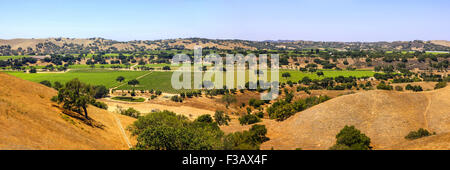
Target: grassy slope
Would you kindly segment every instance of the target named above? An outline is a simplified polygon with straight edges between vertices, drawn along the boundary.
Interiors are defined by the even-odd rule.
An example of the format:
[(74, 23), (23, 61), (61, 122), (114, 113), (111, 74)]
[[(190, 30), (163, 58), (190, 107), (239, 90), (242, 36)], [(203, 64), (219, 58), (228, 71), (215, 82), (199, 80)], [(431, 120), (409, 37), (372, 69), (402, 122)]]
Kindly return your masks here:
[[(438, 134), (450, 133), (450, 118), (447, 111), (450, 110), (450, 87), (445, 88), (433, 91), (419, 92), (404, 92), (382, 91), (376, 90), (347, 95), (338, 97), (299, 113), (282, 122), (267, 122), (265, 123), (268, 128), (268, 136), (270, 140), (262, 145), (262, 149), (293, 149), (297, 148), (308, 149), (327, 149), (335, 143), (335, 135), (346, 125), (354, 125), (369, 137), (375, 149), (382, 149), (408, 142), (404, 137), (410, 132), (422, 128), (427, 129)], [(450, 143), (448, 140), (445, 145), (440, 142), (441, 148), (450, 148)], [(435, 148), (435, 144), (428, 143), (429, 149)]]
[[(0, 81), (2, 81), (2, 86), (0, 86), (0, 122), (0, 149), (93, 149), (129, 149), (126, 144), (115, 120), (112, 114), (104, 110), (89, 106), (88, 112), (91, 119), (105, 126), (102, 129), (86, 125), (77, 119), (73, 118), (61, 113), (61, 110), (51, 105), (50, 98), (55, 95), (57, 91), (39, 84), (23, 80), (0, 72)], [(136, 119), (116, 114), (122, 123), (130, 124)]]

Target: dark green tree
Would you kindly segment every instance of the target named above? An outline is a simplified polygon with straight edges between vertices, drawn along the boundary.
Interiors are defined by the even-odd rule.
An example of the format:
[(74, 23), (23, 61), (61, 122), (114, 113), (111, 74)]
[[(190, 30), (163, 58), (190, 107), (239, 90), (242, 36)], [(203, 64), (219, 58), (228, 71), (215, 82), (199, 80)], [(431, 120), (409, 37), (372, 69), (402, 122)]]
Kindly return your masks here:
[(218, 125), (228, 125), (228, 122), (231, 120), (229, 116), (224, 113), (224, 111), (216, 111), (214, 115), (214, 118)]
[(77, 112), (81, 114), (82, 109), (84, 112), (85, 118), (88, 119), (88, 114), (87, 110), (88, 104), (92, 103), (96, 100), (92, 98), (93, 94), (93, 89), (92, 87), (81, 82), (77, 79), (73, 79), (65, 84), (65, 87), (60, 89), (58, 92), (58, 103), (63, 103), (63, 108)]
[(116, 78), (116, 82), (117, 81), (121, 82), (125, 80), (126, 79), (122, 76), (120, 76)]
[(361, 131), (357, 129), (353, 126), (345, 126), (336, 136), (336, 144), (329, 149), (332, 150), (371, 150), (370, 142), (371, 142), (369, 137), (368, 137), (363, 133), (361, 133)]

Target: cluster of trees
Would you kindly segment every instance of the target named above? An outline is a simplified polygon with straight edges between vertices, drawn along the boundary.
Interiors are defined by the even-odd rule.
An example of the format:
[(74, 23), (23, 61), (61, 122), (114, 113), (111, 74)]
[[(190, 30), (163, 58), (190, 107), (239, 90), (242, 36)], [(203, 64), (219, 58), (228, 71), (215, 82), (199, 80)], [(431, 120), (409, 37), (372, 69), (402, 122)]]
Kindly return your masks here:
[(423, 88), (419, 85), (415, 85), (407, 84), (405, 88), (407, 90), (411, 90), (415, 92), (423, 91)]
[(406, 137), (405, 135), (405, 139), (413, 140), (416, 139), (432, 135), (432, 132), (431, 134), (428, 130), (421, 128), (419, 129), (417, 130), (419, 131), (411, 131)]
[(196, 97), (200, 97), (202, 96), (202, 92), (199, 90), (194, 91), (182, 92), (180, 94), (181, 99), (182, 98), (189, 98)]
[[(328, 77), (324, 78), (321, 80), (315, 79), (313, 80), (308, 77), (305, 77), (298, 81), (298, 83), (289, 81), (288, 80), (287, 84), (292, 87), (294, 83), (295, 84), (300, 84), (307, 85), (307, 87), (297, 86), (297, 91), (304, 91), (308, 93), (309, 90), (318, 90), (322, 89), (333, 90), (342, 90), (355, 88), (357, 89), (361, 88), (366, 89), (371, 87), (372, 86), (370, 82), (368, 82), (365, 84), (358, 84), (357, 82), (358, 78), (351, 76), (347, 77), (341, 76), (339, 76), (334, 78), (332, 77)], [(369, 77), (363, 77), (360, 79), (366, 79)], [(284, 87), (284, 84), (282, 82), (281, 87)]]
[(390, 85), (385, 83), (386, 82), (382, 81), (377, 85), (377, 89), (384, 90), (393, 90), (393, 86)]
[(11, 67), (11, 69), (16, 70), (22, 70), (27, 66), (30, 64), (35, 64), (37, 61), (37, 59), (29, 57), (26, 57), (22, 58), (14, 59), (0, 60), (0, 67)]
[(267, 108), (267, 112), (268, 114), (271, 119), (275, 119), (278, 121), (282, 121), (288, 118), (296, 113), (318, 104), (326, 101), (330, 99), (329, 97), (325, 95), (326, 96), (316, 96), (310, 97), (296, 101), (292, 103), (288, 102), (285, 100), (280, 100), (271, 105), (271, 106)]
[(264, 126), (260, 125), (254, 125), (249, 131), (237, 132), (226, 135), (220, 130), (218, 122), (214, 122), (213, 118), (209, 115), (205, 115), (199, 116), (195, 121), (189, 121), (187, 117), (175, 114), (175, 113), (167, 111), (160, 112), (157, 112), (140, 117), (129, 128), (133, 135), (137, 136), (137, 145), (132, 149), (141, 150), (217, 150), (224, 149), (228, 150), (259, 149), (259, 145), (269, 139), (265, 136), (268, 130)]
[(372, 148), (370, 145), (371, 141), (369, 137), (368, 137), (363, 133), (361, 133), (361, 131), (357, 129), (353, 126), (348, 126), (346, 125), (336, 136), (336, 144), (329, 148), (331, 150), (371, 150)]

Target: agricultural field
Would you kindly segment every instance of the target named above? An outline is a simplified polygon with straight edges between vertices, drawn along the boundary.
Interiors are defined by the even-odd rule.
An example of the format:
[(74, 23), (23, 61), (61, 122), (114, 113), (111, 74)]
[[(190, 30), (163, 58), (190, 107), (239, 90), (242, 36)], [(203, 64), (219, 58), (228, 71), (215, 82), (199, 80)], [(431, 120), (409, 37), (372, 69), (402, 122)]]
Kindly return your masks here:
[[(164, 92), (171, 93), (176, 93), (188, 91), (193, 91), (191, 90), (187, 90), (183, 89), (177, 90), (172, 88), (171, 82), (172, 72), (153, 72), (139, 79), (140, 84), (135, 86), (123, 85), (117, 89), (124, 90), (134, 89), (139, 90), (149, 90), (151, 89), (156, 90), (160, 90)], [(361, 77), (372, 77), (375, 73), (375, 72), (368, 70), (343, 71), (323, 70), (324, 76), (319, 76), (315, 73), (303, 72), (292, 70), (280, 70), (279, 73), (280, 82), (286, 82), (289, 80), (296, 82), (300, 80), (304, 77), (308, 77), (312, 79), (322, 79), (326, 77), (334, 77), (343, 76), (347, 77), (351, 76), (360, 78)], [(286, 72), (290, 73), (291, 77), (285, 78), (280, 75)], [(249, 73), (250, 72), (246, 71), (246, 81), (250, 80), (249, 79)], [(226, 76), (224, 72), (224, 84), (226, 84)], [(237, 80), (236, 71), (235, 73), (235, 85)], [(270, 71), (268, 74), (268, 80), (270, 80)], [(214, 81), (216, 77), (212, 76), (212, 80)], [(191, 75), (191, 81), (193, 78)]]
[[(127, 68), (127, 66), (123, 64), (95, 64), (95, 68), (110, 68), (114, 66), (119, 66), (123, 68)], [(93, 68), (89, 65), (85, 64), (77, 64), (75, 65), (69, 65), (68, 69), (90, 69)]]
[(0, 60), (17, 59), (27, 57), (29, 56), (25, 55), (18, 55), (16, 56), (0, 56)]
[(39, 82), (47, 80), (53, 83), (57, 81), (64, 83), (73, 79), (77, 78), (81, 81), (93, 85), (104, 85), (108, 88), (114, 87), (121, 84), (115, 80), (119, 76), (125, 77), (125, 81), (129, 80), (134, 79), (149, 72), (143, 71), (118, 71), (98, 69), (94, 69), (90, 70), (75, 70), (64, 73), (40, 73), (32, 74), (20, 72), (5, 72), (14, 76), (27, 80), (35, 82)]
[[(159, 90), (168, 93), (176, 93), (188, 91), (193, 91), (184, 89), (177, 90), (172, 88), (171, 81), (173, 71), (166, 72), (154, 71), (146, 75), (145, 74), (150, 72), (146, 71), (124, 71), (118, 70), (96, 69), (82, 69), (78, 68), (65, 73), (43, 73), (31, 74), (20, 72), (7, 72), (8, 74), (27, 80), (35, 82), (40, 82), (44, 80), (48, 80), (53, 83), (53, 82), (58, 81), (62, 83), (66, 82), (74, 78), (77, 78), (86, 83), (94, 85), (105, 85), (108, 89), (122, 84), (114, 80), (119, 76), (125, 77), (125, 81), (137, 78), (140, 76), (144, 75), (146, 76), (142, 77), (137, 81), (141, 82), (136, 86), (132, 86), (125, 83), (117, 89), (120, 90), (129, 90), (133, 89), (140, 90)], [(280, 82), (284, 82), (291, 81), (296, 82), (307, 76), (312, 79), (322, 79), (326, 77), (348, 76), (359, 77), (372, 77), (375, 72), (368, 70), (341, 71), (331, 70), (321, 70), (324, 74), (324, 76), (318, 76), (316, 73), (304, 72), (293, 70), (279, 70), (279, 78)], [(246, 71), (246, 76), (245, 81), (249, 81), (249, 71)], [(282, 77), (282, 73), (289, 73), (291, 77)], [(226, 84), (226, 72), (223, 75), (224, 84)], [(237, 72), (235, 72), (235, 85), (237, 81)], [(267, 72), (269, 81), (271, 73)], [(211, 80), (215, 81), (215, 76), (213, 75)], [(193, 74), (191, 79), (193, 81)]]

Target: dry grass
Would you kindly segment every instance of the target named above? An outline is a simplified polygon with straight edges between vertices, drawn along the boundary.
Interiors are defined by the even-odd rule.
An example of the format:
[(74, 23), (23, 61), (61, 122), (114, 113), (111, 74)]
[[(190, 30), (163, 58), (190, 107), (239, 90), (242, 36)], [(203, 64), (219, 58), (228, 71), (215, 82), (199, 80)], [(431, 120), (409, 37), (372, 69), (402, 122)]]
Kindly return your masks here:
[[(369, 136), (375, 149), (381, 149), (403, 143), (408, 141), (404, 138), (410, 131), (425, 128), (438, 134), (450, 132), (450, 87), (438, 90), (418, 93), (412, 92), (370, 91), (341, 96), (313, 107), (305, 111), (298, 113), (294, 116), (282, 122), (264, 121), (268, 129), (268, 137), (272, 139), (262, 145), (262, 149), (293, 149), (297, 148), (308, 149), (327, 149), (335, 143), (335, 135), (346, 125), (354, 125), (364, 133)], [(429, 144), (426, 146), (433, 146), (433, 144)]]
[[(0, 72), (0, 81), (2, 81), (0, 88), (0, 149), (43, 149), (47, 150), (62, 149), (73, 149), (77, 150), (86, 149), (99, 149), (103, 150), (120, 149), (128, 149), (123, 137), (112, 114), (106, 111), (90, 106), (88, 112), (91, 120), (88, 122), (78, 115), (68, 112), (62, 112), (60, 108), (54, 107), (50, 100), (52, 96), (56, 95), (56, 91), (42, 85), (23, 80)], [(131, 123), (134, 119), (118, 115), (123, 123)]]

